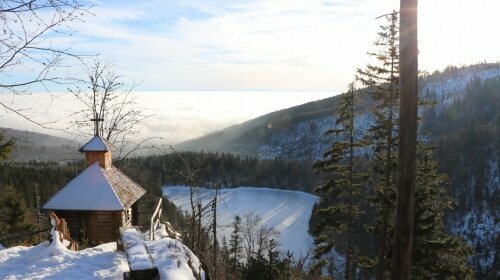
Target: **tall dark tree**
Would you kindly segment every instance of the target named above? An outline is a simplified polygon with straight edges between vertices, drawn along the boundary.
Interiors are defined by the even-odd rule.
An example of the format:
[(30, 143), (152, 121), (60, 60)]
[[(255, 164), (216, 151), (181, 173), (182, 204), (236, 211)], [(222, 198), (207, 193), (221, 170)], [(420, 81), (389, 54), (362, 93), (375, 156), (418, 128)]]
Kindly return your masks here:
[[(368, 132), (367, 138), (371, 145), (373, 152), (373, 158), (372, 179), (374, 183), (373, 193), (368, 199), (369, 203), (374, 210), (374, 221), (367, 227), (371, 233), (375, 235), (378, 242), (377, 251), (372, 257), (362, 261), (362, 266), (369, 271), (374, 272), (377, 280), (386, 279), (393, 268), (394, 257), (392, 253), (394, 249), (393, 234), (395, 229), (396, 193), (400, 175), (398, 168), (402, 161), (400, 151), (400, 129), (399, 122), (400, 116), (399, 101), (400, 97), (399, 82), (399, 62), (398, 43), (399, 39), (398, 24), (398, 15), (395, 11), (387, 16), (389, 24), (381, 27), (378, 40), (375, 44), (380, 50), (370, 54), (377, 59), (378, 65), (369, 64), (365, 70), (358, 70), (359, 79), (366, 87), (365, 91), (370, 95), (375, 102), (373, 111), (374, 123)], [(451, 236), (446, 233), (443, 223), (443, 216), (451, 204), (451, 200), (447, 197), (445, 185), (446, 179), (438, 171), (437, 165), (432, 158), (432, 149), (421, 144), (420, 156), (415, 173), (417, 179), (415, 216), (414, 220), (415, 230), (415, 248), (411, 254), (415, 257), (412, 269), (415, 279), (439, 278), (468, 277), (471, 268), (466, 265), (468, 249), (460, 238)], [(454, 256), (449, 256), (450, 248), (456, 252)], [(441, 259), (437, 256), (446, 256)]]
[(386, 17), (388, 24), (380, 26), (379, 38), (375, 43), (376, 51), (368, 54), (376, 59), (376, 63), (367, 65), (366, 69), (358, 69), (358, 79), (366, 86), (365, 90), (375, 102), (375, 106), (372, 111), (374, 116), (374, 125), (369, 129), (368, 138), (373, 151), (374, 162), (373, 171), (374, 191), (369, 201), (375, 212), (373, 223), (368, 227), (370, 231), (378, 236), (377, 258), (365, 263), (365, 267), (375, 270), (376, 280), (383, 279), (389, 265), (385, 257), (388, 253), (389, 244), (392, 240), (392, 224), (397, 176), (398, 146), (397, 138), (398, 132), (399, 70), (399, 56), (398, 45), (399, 33), (397, 12), (394, 11)]
[(417, 142), (418, 79), (418, 27), (417, 23), (418, 7), (418, 0), (400, 0), (400, 42), (399, 46), (400, 52), (400, 106), (399, 143), (398, 181), (394, 238), (391, 278), (395, 280), (405, 280), (411, 278), (413, 243), (415, 200), (416, 150)]
[(344, 275), (346, 280), (351, 278), (353, 264), (357, 261), (352, 259), (354, 249), (353, 234), (355, 230), (355, 224), (360, 215), (359, 202), (359, 191), (365, 175), (355, 169), (355, 152), (364, 145), (359, 139), (359, 132), (355, 125), (355, 114), (357, 97), (352, 83), (348, 92), (343, 94), (338, 104), (335, 127), (329, 130), (324, 134), (331, 135), (336, 135), (338, 139), (324, 155), (324, 159), (317, 162), (314, 166), (317, 173), (325, 173), (328, 177), (324, 184), (316, 188), (316, 192), (320, 197), (320, 203), (316, 213), (319, 222), (318, 227), (319, 233), (315, 241), (317, 245), (315, 251), (315, 258), (319, 260), (318, 265), (323, 266), (327, 261), (324, 256), (340, 245), (344, 245), (346, 259)]

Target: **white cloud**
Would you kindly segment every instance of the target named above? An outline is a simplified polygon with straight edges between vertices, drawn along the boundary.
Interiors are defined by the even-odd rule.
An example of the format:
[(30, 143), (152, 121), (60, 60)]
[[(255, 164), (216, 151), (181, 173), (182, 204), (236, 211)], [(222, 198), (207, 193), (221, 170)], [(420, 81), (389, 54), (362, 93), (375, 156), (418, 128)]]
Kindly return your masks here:
[[(79, 53), (95, 54), (100, 53), (116, 62), (121, 73), (136, 81), (142, 82), (141, 89), (148, 90), (335, 90), (343, 89), (352, 79), (355, 69), (364, 66), (367, 60), (366, 52), (371, 50), (378, 27), (383, 21), (374, 18), (398, 8), (399, 0), (252, 0), (240, 1), (218, 0), (208, 1), (196, 0), (170, 1), (99, 1), (93, 9), (95, 16), (86, 16), (85, 22), (74, 26), (78, 32), (71, 37), (53, 38), (52, 43), (72, 45)], [(431, 70), (443, 68), (450, 64), (472, 63), (484, 60), (496, 61), (499, 57), (496, 51), (499, 45), (500, 18), (496, 14), (500, 6), (497, 0), (466, 1), (462, 0), (420, 0), (420, 64), (422, 69)]]
[[(352, 78), (355, 69), (364, 63), (366, 50), (375, 37), (376, 28), (372, 14), (392, 9), (368, 4), (363, 1), (307, 1), (257, 0), (253, 1), (216, 1), (214, 5), (199, 1), (176, 2), (178, 6), (187, 5), (190, 10), (163, 19), (163, 23), (157, 17), (157, 11), (150, 11), (158, 3), (115, 9), (109, 5), (95, 10), (96, 17), (89, 17), (85, 23), (77, 27), (80, 37), (77, 49), (92, 50), (114, 59), (125, 74), (137, 81), (143, 81), (142, 88), (160, 90), (221, 90), (257, 89), (264, 90), (341, 90)], [(362, 18), (370, 17), (369, 23)], [(198, 17), (198, 12), (207, 13)]]
[[(136, 92), (138, 106), (144, 109), (144, 113), (154, 115), (145, 121), (140, 137), (156, 136), (164, 138), (166, 143), (173, 143), (201, 136), (216, 130), (254, 118), (267, 113), (327, 97), (336, 94), (331, 92), (232, 92), (217, 91), (219, 92)], [(52, 99), (45, 93), (37, 93), (32, 95), (22, 96), (16, 96), (0, 95), (0, 101), (16, 107), (29, 109), (29, 112), (35, 116), (35, 120), (40, 123), (51, 123), (47, 125), (57, 130), (47, 130), (27, 121), (12, 113), (4, 112), (0, 113), (0, 127), (20, 129), (58, 135), (70, 138), (74, 136), (56, 129), (67, 130), (74, 112), (79, 110), (81, 106), (71, 94), (59, 94), (57, 98)]]

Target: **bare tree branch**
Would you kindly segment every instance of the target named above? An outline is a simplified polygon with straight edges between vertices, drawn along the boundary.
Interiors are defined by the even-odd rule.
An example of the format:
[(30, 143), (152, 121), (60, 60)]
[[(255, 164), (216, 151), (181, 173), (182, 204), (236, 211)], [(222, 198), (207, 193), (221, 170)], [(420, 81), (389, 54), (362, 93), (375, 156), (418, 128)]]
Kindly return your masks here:
[[(154, 144), (150, 143), (159, 137), (149, 137), (141, 140), (136, 137), (141, 132), (143, 121), (153, 115), (146, 114), (136, 101), (136, 97), (133, 92), (136, 84), (128, 84), (123, 81), (125, 78), (114, 71), (115, 65), (96, 57), (91, 64), (84, 66), (87, 74), (87, 78), (83, 80), (75, 80), (74, 88), (67, 89), (73, 94), (83, 107), (83, 108), (70, 115), (75, 119), (71, 122), (71, 127), (82, 134), (89, 134), (97, 129), (97, 133), (119, 148), (118, 157), (118, 162), (135, 152), (147, 149), (154, 149)], [(97, 116), (103, 120), (103, 123), (97, 128), (89, 120)]]
[[(55, 70), (68, 67), (62, 64), (64, 59), (69, 58), (81, 61), (84, 56), (72, 53), (69, 48), (63, 48), (52, 45), (49, 36), (56, 34), (71, 35), (72, 31), (70, 24), (78, 21), (83, 22), (82, 17), (90, 12), (90, 7), (77, 0), (0, 0), (0, 94), (9, 94), (18, 95), (30, 93), (30, 88), (36, 85), (49, 93), (52, 85), (63, 85), (74, 82), (69, 78), (63, 77)], [(14, 105), (9, 105), (3, 102), (0, 106), (7, 111), (15, 114), (26, 120), (44, 128), (55, 129), (48, 125), (54, 122), (39, 122), (34, 115), (30, 115), (28, 111), (18, 108)]]

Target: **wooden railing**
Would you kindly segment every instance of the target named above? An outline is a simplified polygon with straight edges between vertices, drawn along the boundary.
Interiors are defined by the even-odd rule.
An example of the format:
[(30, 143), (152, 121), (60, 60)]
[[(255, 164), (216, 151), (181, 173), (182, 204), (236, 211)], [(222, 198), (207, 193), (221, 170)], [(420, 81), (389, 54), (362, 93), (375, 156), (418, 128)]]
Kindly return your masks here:
[[(150, 240), (154, 240), (154, 231), (157, 229), (160, 222), (161, 215), (162, 211), (162, 198), (160, 198), (156, 208), (151, 218), (150, 223), (150, 234), (149, 238)], [(155, 221), (155, 217), (159, 217), (156, 219)]]

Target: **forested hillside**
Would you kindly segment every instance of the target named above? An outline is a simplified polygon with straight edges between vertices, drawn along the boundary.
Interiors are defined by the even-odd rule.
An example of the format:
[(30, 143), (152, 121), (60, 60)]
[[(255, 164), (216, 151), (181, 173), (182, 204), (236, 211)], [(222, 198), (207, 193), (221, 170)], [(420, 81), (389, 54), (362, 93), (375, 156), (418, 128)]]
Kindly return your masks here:
[(9, 158), (9, 161), (19, 162), (38, 161), (45, 162), (49, 161), (58, 162), (71, 162), (78, 158), (79, 153), (77, 151), (79, 147), (77, 143), (68, 139), (44, 134), (12, 129), (4, 129), (0, 128), (0, 131), (4, 131), (7, 136), (16, 140), (16, 143)]
[[(420, 76), (420, 95), (423, 100), (434, 102), (435, 106), (422, 106), (420, 110), (420, 139), (437, 147), (435, 155), (441, 171), (449, 176), (449, 191), (455, 201), (454, 208), (447, 217), (447, 226), (450, 231), (464, 236), (475, 249), (473, 261), (479, 275), (485, 275), (493, 268), (498, 266), (498, 249), (500, 245), (498, 235), (500, 230), (498, 206), (498, 197), (500, 190), (499, 168), (500, 154), (500, 64), (481, 64), (465, 67), (449, 67), (443, 71)], [(230, 152), (242, 155), (255, 154), (262, 158), (272, 158), (276, 157), (299, 160), (312, 160), (321, 158), (322, 154), (332, 142), (335, 136), (322, 136), (325, 131), (333, 126), (335, 119), (334, 110), (339, 97), (331, 98), (306, 104), (266, 115), (238, 126), (230, 128), (230, 135), (226, 130), (181, 144), (180, 148), (196, 150), (212, 150)], [(359, 113), (355, 126), (367, 130), (373, 122), (373, 115), (366, 109), (370, 102), (367, 96), (358, 108)], [(206, 142), (215, 143), (218, 139), (220, 144), (215, 147), (204, 146)]]
[(431, 142), (437, 146), (436, 156), (442, 171), (449, 176), (451, 193), (457, 202), (448, 219), (450, 230), (465, 237), (476, 251), (475, 266), (483, 268), (483, 272), (487, 272), (489, 268), (494, 267), (498, 269), (500, 241), (497, 234), (500, 230), (498, 198), (500, 194), (500, 76), (482, 81), (476, 78), (468, 84), (466, 89), (467, 93), (464, 98), (451, 103), (440, 112), (436, 110), (429, 111), (424, 116), (423, 129), (431, 129), (434, 133)]

